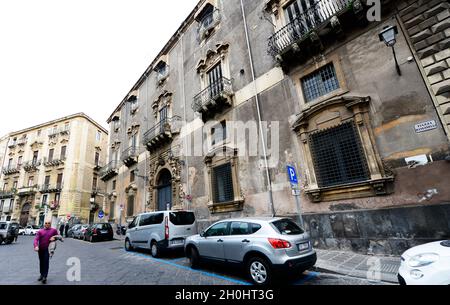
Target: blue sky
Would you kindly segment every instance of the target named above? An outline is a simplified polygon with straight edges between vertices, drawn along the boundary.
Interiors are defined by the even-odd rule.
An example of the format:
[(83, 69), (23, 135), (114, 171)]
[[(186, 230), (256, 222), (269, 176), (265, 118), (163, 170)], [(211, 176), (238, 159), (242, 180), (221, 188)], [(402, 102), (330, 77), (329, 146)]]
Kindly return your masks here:
[(0, 8), (0, 100), (2, 104), (0, 120), (0, 135), (25, 128), (74, 113), (84, 112), (104, 126), (109, 115), (121, 101), (165, 44), (195, 6), (198, 0), (41, 0), (19, 0), (9, 1), (1, 0)]

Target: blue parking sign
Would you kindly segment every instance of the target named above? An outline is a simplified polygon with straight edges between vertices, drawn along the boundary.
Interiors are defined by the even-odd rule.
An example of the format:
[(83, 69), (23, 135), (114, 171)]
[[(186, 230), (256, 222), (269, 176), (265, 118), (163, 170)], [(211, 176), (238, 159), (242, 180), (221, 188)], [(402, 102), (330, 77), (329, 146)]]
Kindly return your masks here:
[(105, 215), (104, 216), (104, 212), (102, 209), (100, 212), (99, 210), (98, 217), (100, 219), (102, 219)]
[(287, 168), (288, 176), (291, 183), (292, 184), (298, 184), (298, 180), (295, 167), (291, 166), (288, 165)]

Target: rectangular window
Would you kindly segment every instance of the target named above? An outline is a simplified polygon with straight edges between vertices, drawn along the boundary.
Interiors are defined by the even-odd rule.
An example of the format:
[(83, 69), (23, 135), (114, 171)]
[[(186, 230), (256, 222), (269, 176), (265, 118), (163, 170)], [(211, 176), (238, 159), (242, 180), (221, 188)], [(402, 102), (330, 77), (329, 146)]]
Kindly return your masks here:
[(3, 187), (3, 191), (6, 191), (8, 187), (8, 183), (4, 183)]
[(333, 128), (311, 134), (309, 140), (310, 140), (312, 157), (319, 187), (327, 187), (356, 182), (365, 181), (370, 179), (367, 164), (358, 133), (353, 122), (347, 122)]
[(227, 136), (226, 123), (226, 121), (222, 121), (222, 122), (211, 129), (212, 145), (213, 146), (222, 142), (226, 140)]
[(28, 187), (32, 187), (34, 184), (34, 177), (29, 177), (28, 182)]
[(95, 161), (95, 166), (99, 166), (99, 159), (100, 157), (98, 152), (95, 153), (95, 158), (94, 163)]
[(66, 146), (62, 146), (61, 149), (60, 159), (63, 160), (66, 158), (66, 152), (67, 148)]
[(48, 195), (46, 194), (45, 193), (42, 197), (42, 205), (46, 205), (48, 201)]
[(38, 155), (39, 153), (38, 151), (34, 151), (33, 154), (33, 161), (32, 159), (33, 164), (36, 164), (38, 159)]
[(48, 188), (50, 183), (50, 176), (47, 176), (45, 177), (44, 186)]
[(16, 190), (18, 185), (18, 181), (14, 181), (13, 184), (12, 189), (15, 190)]
[(54, 151), (53, 147), (52, 149), (49, 150), (48, 159), (49, 162), (53, 161)]
[(18, 164), (16, 165), (21, 166), (22, 164), (23, 158), (24, 157), (20, 156), (18, 158)]
[(227, 163), (213, 168), (212, 175), (212, 183), (213, 195), (214, 203), (221, 203), (230, 202), (234, 200), (233, 182), (232, 177), (232, 172), (231, 163)]
[(58, 204), (60, 203), (60, 195), (61, 194), (57, 193), (55, 195), (55, 203)]
[(135, 197), (132, 195), (128, 197), (127, 208), (127, 216), (129, 217), (133, 216), (134, 212), (134, 205)]
[(112, 183), (112, 190), (116, 190), (116, 180), (113, 180)]
[(99, 178), (95, 177), (93, 179), (92, 185), (92, 189), (95, 189), (93, 190), (97, 189), (97, 185), (98, 179)]
[(8, 162), (8, 169), (11, 169), (13, 163), (13, 159), (11, 157)]
[(302, 87), (306, 102), (311, 102), (318, 98), (336, 90), (340, 88), (339, 82), (337, 78), (335, 69), (333, 64), (328, 64), (320, 69), (305, 77), (301, 79)]
[(130, 172), (130, 183), (134, 182), (135, 180), (135, 171), (133, 170), (131, 171)]
[(57, 186), (58, 188), (62, 188), (62, 186), (63, 174), (61, 173), (62, 174), (58, 174), (57, 179)]
[(97, 142), (101, 141), (101, 131), (97, 131), (96, 138)]

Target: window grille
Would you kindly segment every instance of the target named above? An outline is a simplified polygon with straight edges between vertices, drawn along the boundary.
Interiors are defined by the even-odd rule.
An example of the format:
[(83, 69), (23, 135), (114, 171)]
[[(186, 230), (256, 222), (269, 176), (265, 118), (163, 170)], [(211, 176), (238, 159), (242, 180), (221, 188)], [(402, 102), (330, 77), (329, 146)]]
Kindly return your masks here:
[(214, 203), (220, 203), (229, 202), (234, 200), (234, 194), (233, 187), (232, 172), (231, 163), (227, 163), (213, 168), (212, 178), (213, 190), (213, 195)]
[(302, 84), (302, 87), (306, 101), (306, 102), (310, 102), (335, 90), (340, 88), (339, 84), (333, 64), (329, 64), (305, 77), (301, 80)]
[(311, 134), (309, 137), (314, 166), (319, 187), (327, 187), (356, 182), (369, 180), (370, 178), (366, 160), (358, 133), (353, 121), (351, 121), (329, 129)]

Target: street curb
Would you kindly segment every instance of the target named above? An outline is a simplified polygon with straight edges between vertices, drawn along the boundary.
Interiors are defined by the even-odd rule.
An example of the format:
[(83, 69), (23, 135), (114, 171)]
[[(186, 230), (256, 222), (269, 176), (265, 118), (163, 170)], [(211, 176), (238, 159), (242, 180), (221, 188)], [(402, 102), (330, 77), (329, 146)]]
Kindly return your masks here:
[[(353, 272), (348, 273), (344, 272), (340, 272), (335, 270), (324, 268), (326, 267), (321, 267), (315, 266), (314, 269), (315, 267), (314, 271), (323, 273), (327, 273), (331, 274), (347, 276), (354, 277), (362, 279), (367, 279), (365, 280), (371, 281), (365, 276), (361, 276), (363, 275), (358, 274), (358, 272)], [(381, 280), (375, 282), (379, 282), (384, 283), (382, 282), (393, 284), (399, 284), (397, 280), (394, 281), (394, 280), (387, 279), (386, 276)]]

